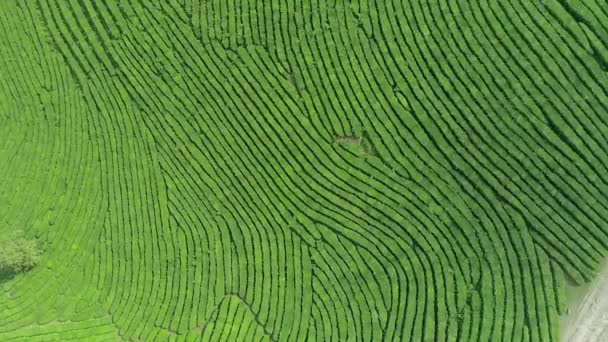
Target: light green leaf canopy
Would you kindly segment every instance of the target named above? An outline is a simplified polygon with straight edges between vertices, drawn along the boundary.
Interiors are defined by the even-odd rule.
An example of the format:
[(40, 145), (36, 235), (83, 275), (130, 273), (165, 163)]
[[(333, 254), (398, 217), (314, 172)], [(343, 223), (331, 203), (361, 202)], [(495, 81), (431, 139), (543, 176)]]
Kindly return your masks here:
[(182, 340), (237, 341), (558, 341), (560, 332), (558, 315), (566, 310), (565, 280), (581, 284), (592, 279), (608, 250), (608, 4), (599, 0), (498, 1), (284, 0), (4, 0), (0, 2), (0, 234), (18, 229), (47, 242), (39, 264), (28, 272), (0, 282), (0, 340), (47, 341)]

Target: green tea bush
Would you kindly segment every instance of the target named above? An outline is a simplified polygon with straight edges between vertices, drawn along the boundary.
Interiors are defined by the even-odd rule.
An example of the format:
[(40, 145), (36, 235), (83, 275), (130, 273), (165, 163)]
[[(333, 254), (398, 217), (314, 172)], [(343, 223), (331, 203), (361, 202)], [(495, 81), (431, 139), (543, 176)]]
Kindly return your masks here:
[[(210, 0), (77, 0), (0, 0), (0, 227), (31, 227), (55, 248), (31, 277), (0, 284), (0, 340), (305, 341), (560, 341), (560, 314), (567, 311), (566, 279), (580, 284), (592, 278), (608, 253), (608, 67), (608, 11), (599, 0), (492, 1)], [(22, 235), (0, 237), (0, 277), (29, 269), (40, 260), (40, 246)]]

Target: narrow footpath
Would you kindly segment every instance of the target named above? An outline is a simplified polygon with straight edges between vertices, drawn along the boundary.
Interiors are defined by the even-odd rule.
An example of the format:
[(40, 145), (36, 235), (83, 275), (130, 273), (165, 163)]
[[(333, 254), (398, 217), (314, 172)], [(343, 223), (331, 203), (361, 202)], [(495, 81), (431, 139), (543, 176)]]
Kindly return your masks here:
[(608, 265), (605, 265), (597, 277), (592, 283), (587, 293), (578, 304), (571, 308), (571, 312), (563, 323), (565, 323), (562, 329), (562, 341), (567, 342), (603, 342), (608, 341)]

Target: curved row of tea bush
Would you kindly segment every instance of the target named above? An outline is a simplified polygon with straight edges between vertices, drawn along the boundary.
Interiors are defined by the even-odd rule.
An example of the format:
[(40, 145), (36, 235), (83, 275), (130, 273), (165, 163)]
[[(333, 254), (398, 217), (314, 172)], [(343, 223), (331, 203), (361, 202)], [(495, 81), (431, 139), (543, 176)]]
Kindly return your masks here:
[[(28, 211), (0, 211), (8, 224), (33, 224), (35, 233), (48, 235), (50, 249), (40, 268), (6, 283), (0, 316), (0, 339), (39, 339), (278, 341), (321, 340), (546, 341), (559, 339), (558, 314), (565, 310), (564, 274), (580, 283), (590, 279), (607, 252), (607, 142), (606, 6), (599, 2), (559, 1), (532, 2), (390, 1), (261, 0), (105, 1), (10, 0), (0, 4), (11, 15), (2, 20), (2, 39), (12, 46), (0, 55), (12, 60), (9, 74), (0, 74), (1, 89), (13, 107), (0, 107), (1, 126), (10, 136), (0, 148), (10, 167), (1, 165), (2, 190), (26, 189), (10, 200), (17, 206), (31, 203)], [(21, 186), (13, 177), (19, 171), (39, 181)], [(27, 116), (15, 115), (27, 100)], [(15, 142), (24, 136), (32, 137), (25, 146)], [(12, 32), (21, 36), (21, 43), (12, 42)]]

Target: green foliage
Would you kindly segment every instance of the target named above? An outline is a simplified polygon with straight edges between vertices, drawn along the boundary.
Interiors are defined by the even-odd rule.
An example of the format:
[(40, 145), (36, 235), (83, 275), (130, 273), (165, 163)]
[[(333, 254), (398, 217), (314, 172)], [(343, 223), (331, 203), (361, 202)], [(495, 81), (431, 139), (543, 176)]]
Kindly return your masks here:
[[(592, 277), (608, 246), (608, 119), (606, 58), (608, 12), (600, 0), (497, 1), (203, 0), (29, 0), (0, 0), (0, 227), (30, 227), (55, 246), (29, 281), (4, 282), (0, 298), (0, 340), (89, 340), (320, 341), (549, 341), (558, 340), (558, 314), (566, 309), (564, 278), (580, 283)], [(5, 239), (6, 268), (12, 272), (28, 269), (39, 259), (35, 242), (23, 238)]]
[(38, 242), (35, 240), (25, 238), (21, 232), (15, 232), (0, 240), (0, 271), (15, 273), (18, 273), (26, 271), (37, 265), (40, 260), (41, 254)]

